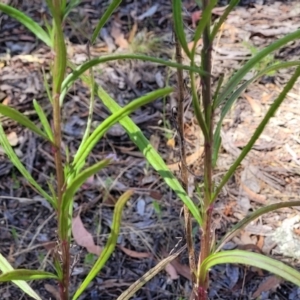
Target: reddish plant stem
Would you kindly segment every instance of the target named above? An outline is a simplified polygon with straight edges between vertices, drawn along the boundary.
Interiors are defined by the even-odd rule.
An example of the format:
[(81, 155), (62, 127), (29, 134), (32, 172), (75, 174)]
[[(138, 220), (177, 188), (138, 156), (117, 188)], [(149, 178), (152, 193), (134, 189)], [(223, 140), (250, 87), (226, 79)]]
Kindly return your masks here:
[[(202, 102), (205, 118), (205, 122), (207, 125), (208, 131), (208, 135), (205, 139), (204, 148), (204, 185), (203, 214), (203, 223), (201, 239), (201, 251), (199, 259), (198, 268), (199, 268), (204, 260), (209, 256), (211, 247), (211, 219), (212, 213), (211, 200), (213, 189), (212, 175), (213, 171), (212, 161), (213, 133), (212, 103), (211, 84), (211, 76), (201, 76), (202, 90)], [(211, 68), (212, 54), (211, 56), (212, 46), (210, 36), (210, 19), (203, 31), (203, 46), (201, 54), (201, 62), (203, 70), (208, 74), (211, 74)], [(197, 300), (207, 300), (208, 278), (208, 274), (201, 274), (198, 278), (198, 291)], [(209, 3), (209, 0), (202, 0), (203, 11)]]

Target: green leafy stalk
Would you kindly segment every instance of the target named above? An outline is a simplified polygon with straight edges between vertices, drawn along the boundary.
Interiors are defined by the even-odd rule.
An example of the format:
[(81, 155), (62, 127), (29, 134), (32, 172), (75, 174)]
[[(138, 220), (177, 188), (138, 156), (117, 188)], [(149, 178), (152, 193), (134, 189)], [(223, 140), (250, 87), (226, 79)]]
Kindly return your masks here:
[[(197, 44), (201, 37), (203, 33), (205, 28), (208, 24), (208, 22), (210, 27), (210, 22), (212, 11), (216, 4), (217, 4), (218, 0), (211, 0), (205, 8), (201, 16), (201, 19), (198, 24), (195, 33), (194, 38), (194, 42), (191, 55), (192, 60), (194, 61), (195, 53)], [(214, 40), (212, 39), (211, 39), (212, 41)]]
[(70, 245), (65, 231), (61, 230), (62, 226), (61, 209), (63, 193), (65, 186), (65, 182), (63, 166), (63, 161), (61, 152), (62, 134), (61, 128), (62, 120), (61, 122), (60, 98), (62, 83), (65, 76), (67, 60), (66, 51), (66, 47), (64, 38), (62, 22), (66, 4), (65, 0), (52, 0), (52, 6), (50, 5), (53, 15), (54, 29), (54, 58), (52, 74), (53, 82), (52, 94), (53, 116), (53, 123), (55, 151), (54, 156), (57, 184), (57, 196), (58, 208), (57, 212), (58, 216), (58, 225), (59, 243), (62, 261), (62, 269), (63, 277), (60, 283), (60, 295), (63, 300), (68, 300), (69, 296), (70, 270), (70, 256), (69, 249)]
[[(197, 275), (198, 299), (203, 300), (207, 299), (208, 278), (207, 274), (199, 274), (200, 267), (203, 261), (208, 257), (210, 253), (212, 237), (211, 232), (211, 224), (212, 210), (210, 205), (213, 189), (213, 182), (212, 178), (213, 172), (212, 158), (213, 136), (212, 100), (211, 81), (211, 77), (209, 76), (201, 75), (202, 91), (202, 102), (204, 113), (204, 118), (208, 132), (208, 134), (204, 140), (204, 189), (203, 206), (201, 209), (203, 213), (202, 215), (203, 221), (201, 240), (201, 251), (199, 257)], [(212, 9), (211, 5), (215, 1), (202, 0), (203, 10), (209, 12), (206, 18), (203, 30), (203, 45), (201, 53), (201, 63), (202, 69), (209, 74), (211, 74), (212, 66), (212, 45), (213, 41), (210, 36), (211, 14)]]
[[(144, 135), (140, 129), (128, 116), (120, 120), (120, 124), (124, 129), (127, 133), (133, 143), (136, 145), (152, 167), (157, 171), (167, 184), (176, 194), (183, 202), (189, 209), (191, 213), (200, 226), (202, 225), (202, 219), (197, 206), (190, 197), (189, 197), (176, 178), (168, 168), (163, 160)], [(103, 102), (107, 109), (114, 113), (118, 112), (122, 109), (99, 85), (96, 89), (98, 96)], [(86, 82), (86, 78), (82, 77)]]

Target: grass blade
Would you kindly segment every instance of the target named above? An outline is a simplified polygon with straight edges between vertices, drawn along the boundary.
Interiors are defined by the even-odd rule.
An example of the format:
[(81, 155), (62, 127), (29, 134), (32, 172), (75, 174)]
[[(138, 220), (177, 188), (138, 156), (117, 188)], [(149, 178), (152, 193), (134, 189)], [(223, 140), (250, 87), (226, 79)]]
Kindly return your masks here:
[(284, 202), (272, 204), (261, 208), (255, 211), (248, 216), (243, 219), (234, 226), (221, 240), (218, 244), (214, 253), (219, 252), (222, 248), (224, 244), (238, 234), (241, 229), (252, 221), (265, 214), (272, 211), (282, 208), (287, 207), (300, 206), (300, 201), (292, 201), (290, 202)]
[(29, 17), (22, 12), (8, 5), (0, 3), (0, 10), (4, 12), (4, 13), (17, 20), (30, 30), (34, 35), (42, 41), (48, 46), (51, 47), (52, 43), (50, 38), (48, 34), (42, 29), (42, 27)]
[(211, 34), (211, 40), (214, 40), (215, 37), (220, 28), (226, 19), (227, 17), (233, 9), (239, 2), (241, 0), (231, 0), (228, 6), (225, 10), (223, 14), (221, 16), (217, 24), (215, 25)]
[[(230, 96), (221, 110), (221, 114), (214, 134), (213, 160), (214, 164), (216, 163), (221, 142), (220, 134), (222, 126), (223, 121), (225, 117), (230, 110), (232, 106), (235, 101), (248, 86), (257, 79), (266, 74), (276, 71), (280, 69), (291, 67), (299, 66), (300, 65), (300, 61), (292, 61), (290, 62), (286, 62), (280, 63), (270, 66), (266, 68), (250, 79), (244, 83)], [(215, 110), (217, 107), (214, 102), (214, 108)]]
[(69, 211), (72, 211), (73, 203), (73, 197), (77, 191), (88, 178), (99, 171), (105, 167), (110, 163), (110, 159), (106, 159), (99, 162), (95, 164), (83, 171), (79, 174), (72, 180), (70, 182), (63, 196), (61, 205), (60, 216), (60, 223), (59, 221), (60, 226), (59, 230), (60, 236), (67, 239), (68, 235), (69, 235), (71, 226), (70, 225)]
[[(143, 134), (140, 129), (129, 117), (125, 117), (119, 122), (129, 136), (131, 140), (139, 149), (143, 154), (151, 166), (159, 173), (166, 183), (176, 194), (184, 203), (189, 209), (191, 213), (201, 227), (202, 224), (202, 219), (197, 206), (191, 199), (187, 194), (171, 171), (170, 171), (161, 157), (156, 151), (151, 144)], [(121, 107), (100, 87), (98, 86), (96, 90), (99, 98), (103, 101), (104, 105), (113, 113), (120, 111)]]
[(214, 266), (220, 264), (232, 263), (237, 264), (241, 264), (253, 266), (268, 271), (293, 283), (298, 286), (300, 286), (300, 273), (296, 270), (291, 267), (286, 265), (279, 261), (268, 257), (261, 254), (245, 251), (239, 250), (234, 250), (230, 251), (225, 251), (210, 255), (207, 259), (202, 262), (200, 274), (207, 274), (208, 270)]
[(184, 25), (182, 15), (182, 0), (172, 0), (173, 20), (173, 24), (175, 33), (177, 37), (182, 48), (188, 57), (191, 58), (191, 53), (188, 47), (188, 45), (186, 39), (186, 35), (184, 31)]
[[(21, 280), (12, 280), (12, 282), (16, 285), (25, 293), (31, 297), (37, 300), (42, 300), (37, 294), (25, 281)], [(0, 269), (3, 273), (12, 271), (14, 270), (13, 268), (5, 258), (5, 256), (4, 258), (0, 252)]]
[(5, 282), (17, 280), (28, 281), (34, 280), (49, 279), (58, 279), (57, 275), (53, 274), (53, 273), (37, 270), (19, 269), (15, 269), (17, 270), (12, 270), (1, 274), (0, 277), (0, 282)]
[(276, 111), (284, 100), (287, 94), (291, 89), (294, 85), (300, 75), (300, 66), (298, 66), (293, 75), (287, 83), (280, 94), (271, 106), (263, 119), (255, 131), (251, 138), (247, 144), (244, 148), (239, 156), (224, 176), (221, 182), (214, 193), (212, 198), (212, 202), (214, 201), (223, 187), (229, 179), (233, 174), (241, 162), (249, 152), (253, 146), (256, 141), (259, 137), (268, 123), (271, 117), (273, 117)]
[(76, 171), (80, 168), (87, 157), (93, 148), (99, 140), (109, 128), (122, 119), (134, 111), (139, 107), (166, 95), (167, 95), (173, 91), (173, 88), (169, 87), (161, 89), (151, 92), (144, 96), (132, 101), (127, 105), (120, 110), (114, 113), (102, 122), (94, 131), (84, 143), (80, 149), (76, 154), (73, 162), (73, 166)]
[(26, 169), (17, 156), (9, 143), (9, 142), (3, 129), (2, 125), (0, 123), (0, 143), (9, 159), (19, 171), (26, 180), (39, 192), (41, 196), (43, 196), (55, 209), (56, 207), (56, 203), (52, 198), (51, 196), (46, 193), (38, 183), (37, 183)]
[(111, 231), (109, 238), (106, 244), (97, 261), (85, 279), (76, 292), (72, 299), (75, 300), (79, 297), (89, 284), (100, 271), (107, 261), (114, 250), (116, 245), (120, 229), (122, 213), (124, 206), (129, 199), (133, 195), (133, 191), (129, 190), (122, 195), (118, 200), (115, 206), (112, 224)]
[(42, 125), (45, 132), (46, 132), (48, 139), (52, 142), (54, 142), (53, 134), (51, 128), (51, 127), (45, 114), (42, 108), (34, 98), (33, 103), (35, 110), (36, 111)]
[(276, 41), (270, 45), (259, 52), (245, 64), (242, 68), (238, 70), (235, 74), (229, 81), (224, 88), (222, 92), (216, 100), (216, 106), (218, 106), (223, 103), (230, 94), (244, 77), (254, 66), (256, 64), (269, 54), (290, 42), (294, 40), (299, 39), (300, 34), (300, 30), (298, 30)]
[(121, 4), (122, 0), (112, 0), (109, 6), (106, 8), (104, 13), (98, 23), (97, 26), (94, 31), (91, 40), (91, 44), (93, 44), (98, 36), (100, 31), (108, 20), (116, 8)]
[(151, 57), (146, 55), (132, 54), (120, 54), (116, 55), (115, 54), (111, 55), (107, 55), (96, 58), (89, 61), (76, 68), (73, 64), (69, 63), (70, 66), (74, 71), (66, 77), (62, 85), (62, 93), (60, 97), (60, 105), (62, 105), (64, 97), (69, 89), (76, 79), (83, 75), (88, 69), (99, 64), (107, 62), (116, 60), (135, 59), (144, 61), (148, 61), (162, 65), (170, 67), (177, 68), (189, 71), (192, 71), (196, 73), (206, 75), (204, 74), (208, 74), (200, 69), (202, 68), (188, 66), (186, 65), (181, 65), (175, 62), (171, 61), (164, 60), (159, 58)]
[(47, 140), (51, 142), (51, 139), (31, 121), (23, 114), (11, 107), (1, 104), (0, 105), (0, 113), (3, 115), (8, 117), (22, 125), (29, 129), (33, 132), (37, 134)]

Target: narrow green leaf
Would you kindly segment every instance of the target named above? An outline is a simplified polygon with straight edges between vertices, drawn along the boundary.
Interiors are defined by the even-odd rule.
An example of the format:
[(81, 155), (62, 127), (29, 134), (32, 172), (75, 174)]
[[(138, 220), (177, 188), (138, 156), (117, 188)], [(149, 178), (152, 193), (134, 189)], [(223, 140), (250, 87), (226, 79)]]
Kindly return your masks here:
[(296, 270), (291, 267), (286, 265), (280, 261), (270, 258), (261, 254), (246, 251), (238, 250), (234, 250), (230, 251), (225, 251), (210, 255), (207, 259), (204, 260), (201, 266), (200, 271), (201, 276), (205, 276), (209, 270), (211, 268), (216, 265), (230, 263), (237, 264), (241, 264), (253, 266), (270, 272), (288, 281), (293, 283), (298, 286), (300, 286), (300, 273)]
[(69, 2), (64, 12), (64, 19), (66, 19), (66, 18), (72, 10), (74, 8), (78, 6), (81, 2), (81, 0), (73, 0), (69, 1)]
[(94, 31), (91, 39), (91, 43), (93, 44), (98, 36), (100, 31), (108, 20), (112, 14), (120, 4), (121, 4), (122, 0), (112, 0), (109, 6), (106, 8), (104, 13), (98, 23), (97, 26)]
[(10, 145), (2, 126), (0, 122), (0, 143), (9, 159), (19, 171), (23, 176), (40, 194), (42, 196), (50, 203), (51, 203), (54, 208), (56, 208), (56, 203), (52, 198), (52, 197), (47, 194), (38, 183), (34, 180), (30, 174), (26, 169), (17, 156)]
[(193, 72), (190, 72), (191, 85), (192, 95), (192, 102), (194, 110), (194, 111), (198, 124), (200, 127), (205, 138), (208, 139), (208, 129), (204, 119), (204, 116), (201, 110), (200, 104), (200, 100), (198, 97), (196, 84), (195, 86), (195, 77)]
[(257, 128), (247, 144), (241, 152), (239, 156), (224, 176), (221, 182), (214, 193), (212, 198), (212, 202), (214, 201), (223, 187), (233, 174), (239, 165), (245, 157), (249, 152), (261, 134), (271, 118), (275, 113), (284, 100), (287, 94), (292, 88), (300, 75), (300, 66), (298, 66), (295, 72), (285, 86), (282, 91), (277, 98), (270, 107), (268, 111), (263, 119)]
[[(202, 223), (202, 219), (200, 215), (199, 210), (197, 206), (188, 195), (176, 178), (168, 168), (163, 160), (140, 130), (129, 117), (126, 117), (122, 119), (121, 118), (120, 123), (131, 139), (137, 146), (143, 154), (149, 163), (162, 177), (166, 183), (176, 194), (184, 203), (189, 209), (196, 220), (201, 227)], [(103, 102), (110, 112), (113, 113), (120, 111), (122, 108), (100, 87), (95, 84), (95, 89), (94, 89), (98, 96)], [(81, 79), (89, 85), (92, 84), (90, 80), (86, 75), (81, 74)], [(75, 68), (71, 64), (70, 65), (74, 70)]]
[[(228, 99), (225, 104), (221, 109), (221, 113), (214, 135), (213, 158), (214, 165), (216, 163), (221, 142), (220, 134), (224, 118), (230, 110), (233, 104), (236, 100), (247, 87), (253, 82), (257, 79), (264, 75), (269, 73), (270, 72), (274, 72), (280, 69), (297, 66), (300, 65), (300, 61), (293, 61), (289, 62), (285, 62), (273, 65), (266, 68), (250, 79), (242, 84)], [(214, 100), (213, 109), (214, 111), (217, 107), (217, 105), (215, 101)]]
[(42, 28), (42, 27), (29, 17), (22, 12), (8, 5), (0, 3), (0, 10), (4, 12), (4, 13), (17, 20), (30, 30), (34, 35), (42, 41), (48, 46), (50, 47), (52, 46), (50, 37), (49, 36)]
[(41, 130), (27, 117), (23, 114), (11, 107), (1, 104), (0, 105), (0, 114), (1, 114), (8, 117), (22, 125), (29, 129), (40, 136), (47, 140), (51, 142), (51, 141), (45, 133)]
[(290, 202), (282, 202), (269, 205), (261, 208), (255, 211), (243, 219), (235, 225), (233, 227), (221, 240), (216, 247), (214, 253), (219, 252), (222, 248), (224, 244), (238, 234), (241, 229), (252, 221), (265, 214), (272, 211), (282, 208), (287, 207), (300, 206), (300, 201), (292, 201)]
[(186, 54), (190, 59), (191, 55), (186, 39), (186, 36), (184, 30), (184, 25), (182, 15), (182, 0), (172, 0), (173, 21), (174, 30), (177, 37), (182, 48)]
[(80, 173), (73, 179), (70, 182), (67, 187), (66, 191), (64, 192), (61, 206), (60, 215), (61, 220), (59, 224), (61, 224), (62, 228), (59, 228), (59, 231), (62, 237), (67, 237), (68, 229), (69, 231), (68, 217), (69, 211), (72, 206), (73, 202), (73, 198), (75, 194), (78, 190), (86, 181), (89, 177), (95, 174), (99, 171), (105, 167), (110, 163), (110, 159), (105, 159), (89, 167)]
[[(21, 280), (12, 280), (12, 282), (16, 285), (25, 293), (31, 297), (37, 300), (42, 300), (37, 294), (25, 281)], [(0, 252), (0, 270), (4, 273), (14, 270), (13, 268), (5, 258), (5, 256), (4, 258)]]
[(210, 21), (211, 19), (211, 14), (213, 9), (216, 5), (218, 1), (219, 0), (211, 0), (206, 7), (201, 16), (201, 18), (197, 26), (194, 37), (194, 42), (193, 47), (191, 53), (191, 60), (194, 61), (194, 59), (197, 43), (200, 38), (201, 38), (204, 29)]
[(77, 78), (78, 78), (82, 75), (90, 68), (96, 65), (106, 62), (117, 60), (134, 59), (153, 62), (158, 64), (163, 65), (170, 67), (177, 68), (189, 71), (192, 71), (198, 74), (204, 75), (208, 74), (201, 69), (201, 68), (178, 64), (178, 63), (144, 55), (134, 54), (120, 54), (116, 55), (115, 54), (111, 55), (107, 55), (87, 61), (80, 66), (76, 68), (70, 62), (69, 65), (74, 71), (66, 77), (62, 85), (62, 93), (60, 99), (60, 105), (62, 105), (65, 96), (68, 90)]
[(66, 71), (67, 60), (66, 49), (65, 39), (63, 31), (61, 7), (54, 6), (53, 17), (54, 25), (54, 41), (53, 48), (55, 55), (52, 74), (53, 72), (53, 90), (52, 92), (54, 96), (61, 93), (61, 85), (64, 79)]
[(122, 119), (134, 111), (138, 108), (154, 100), (167, 95), (173, 91), (173, 88), (169, 87), (161, 89), (148, 93), (148, 94), (130, 102), (130, 103), (120, 110), (114, 113), (102, 122), (87, 139), (82, 147), (80, 147), (80, 151), (76, 153), (73, 162), (74, 169), (77, 170), (79, 166), (81, 166), (93, 148), (99, 140), (109, 128)]
[[(202, 219), (200, 215), (199, 210), (196, 204), (192, 201), (176, 178), (168, 168), (165, 163), (161, 157), (156, 151), (151, 144), (143, 134), (139, 127), (128, 117), (125, 117), (119, 122), (129, 136), (132, 142), (136, 145), (152, 167), (159, 173), (166, 183), (176, 194), (184, 203), (189, 209), (191, 213), (201, 227), (202, 224)], [(115, 113), (121, 110), (121, 107), (100, 87), (96, 85), (96, 90), (98, 97), (102, 100), (104, 104), (111, 113)], [(88, 81), (87, 77), (82, 80)]]
[(120, 229), (122, 213), (124, 206), (129, 199), (134, 193), (131, 189), (122, 195), (118, 200), (115, 206), (110, 236), (104, 248), (95, 264), (89, 273), (76, 292), (72, 299), (75, 300), (79, 297), (89, 284), (94, 278), (101, 270), (106, 263), (109, 258), (114, 250), (116, 245)]
[(37, 270), (20, 269), (16, 269), (16, 270), (7, 271), (7, 272), (0, 274), (0, 282), (6, 282), (16, 280), (28, 281), (32, 280), (51, 279), (58, 279), (57, 275), (48, 272)]
[(53, 137), (53, 133), (52, 132), (51, 127), (45, 114), (43, 110), (36, 100), (34, 98), (33, 103), (35, 110), (37, 113), (42, 125), (44, 130), (46, 133), (49, 140), (53, 142), (54, 141)]
[(227, 17), (233, 9), (239, 2), (241, 0), (231, 0), (229, 4), (221, 16), (217, 24), (215, 25), (211, 34), (211, 41), (213, 41), (217, 33), (222, 25), (226, 19)]
[(290, 42), (294, 40), (299, 39), (300, 35), (300, 30), (298, 30), (276, 41), (270, 45), (259, 52), (252, 58), (241, 68), (235, 73), (235, 74), (229, 81), (224, 88), (222, 92), (219, 96), (216, 101), (216, 106), (218, 106), (223, 103), (226, 99), (237, 86), (243, 79), (246, 74), (259, 62), (265, 57), (269, 54)]

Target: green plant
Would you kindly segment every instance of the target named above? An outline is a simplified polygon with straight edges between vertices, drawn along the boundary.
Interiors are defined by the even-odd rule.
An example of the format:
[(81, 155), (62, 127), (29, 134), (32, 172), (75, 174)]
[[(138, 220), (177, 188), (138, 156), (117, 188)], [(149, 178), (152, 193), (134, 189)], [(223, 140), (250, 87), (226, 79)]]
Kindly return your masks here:
[[(275, 59), (273, 53), (269, 53), (271, 54), (266, 55), (263, 59), (259, 61), (255, 67), (256, 71), (258, 72), (262, 71), (268, 67), (279, 63), (280, 61)], [(252, 57), (259, 53), (259, 49), (248, 42), (243, 42), (243, 44), (246, 48), (250, 50)], [(275, 74), (276, 73), (274, 70), (266, 73), (266, 75), (271, 76)]]
[(91, 266), (95, 263), (96, 259), (97, 259), (95, 255), (91, 253), (87, 253), (85, 256), (84, 261), (85, 264)]
[[(132, 112), (141, 106), (171, 93), (174, 88), (168, 87), (154, 91), (132, 101), (126, 106), (122, 108), (99, 86), (94, 82), (93, 67), (104, 62), (121, 59), (140, 59), (164, 65), (202, 73), (200, 69), (157, 58), (144, 55), (125, 54), (121, 55), (109, 55), (90, 60), (77, 68), (67, 60), (66, 47), (63, 31), (63, 23), (71, 9), (79, 3), (77, 0), (67, 2), (63, 0), (46, 0), (52, 16), (52, 25), (46, 24), (47, 32), (38, 24), (23, 13), (8, 5), (0, 3), (0, 10), (19, 21), (48, 46), (52, 49), (54, 54), (51, 68), (52, 88), (48, 86), (45, 79), (45, 85), (52, 108), (53, 127), (51, 127), (42, 107), (34, 99), (33, 104), (41, 124), (41, 128), (35, 124), (23, 114), (10, 107), (0, 104), (0, 113), (16, 121), (36, 134), (52, 146), (55, 163), (55, 183), (48, 182), (49, 192), (32, 177), (13, 150), (7, 139), (1, 123), (0, 126), (0, 143), (6, 154), (17, 169), (35, 190), (53, 206), (57, 215), (57, 245), (52, 256), (54, 271), (48, 272), (39, 270), (13, 269), (4, 257), (0, 255), (0, 268), (2, 272), (0, 276), (0, 282), (11, 281), (16, 284), (26, 293), (36, 299), (41, 299), (30, 287), (25, 281), (47, 279), (54, 279), (58, 282), (60, 298), (64, 300), (69, 299), (70, 267), (71, 218), (73, 214), (73, 199), (76, 192), (86, 180), (104, 168), (110, 163), (109, 158), (86, 167), (86, 160), (93, 148), (111, 126), (118, 122), (122, 124), (130, 137), (137, 145), (146, 158), (150, 165), (162, 175), (166, 182), (179, 196), (189, 208), (196, 219), (200, 222), (200, 215), (196, 206), (167, 167), (164, 162), (139, 129), (128, 116)], [(85, 132), (73, 159), (66, 152), (67, 162), (63, 163), (62, 152), (61, 111), (67, 92), (78, 78), (82, 78), (91, 89), (91, 98), (88, 119)], [(122, 211), (127, 201), (132, 195), (134, 191), (129, 190), (120, 197), (115, 206), (110, 235), (106, 245), (85, 279), (74, 293), (72, 299), (77, 299), (103, 267), (115, 248), (120, 228)], [(93, 130), (91, 126), (94, 101), (95, 92), (112, 113), (109, 117)], [(93, 44), (101, 29), (121, 2), (120, 0), (112, 0), (96, 27), (90, 41)], [(66, 76), (67, 66), (74, 71)], [(83, 74), (89, 69), (89, 76)]]
[[(4, 257), (0, 254), (0, 281), (14, 281), (22, 290), (36, 299), (41, 299), (24, 281), (49, 278), (57, 280), (60, 288), (60, 296), (62, 300), (69, 300), (69, 288), (71, 224), (71, 218), (73, 211), (73, 198), (76, 192), (86, 180), (109, 164), (109, 158), (87, 167), (86, 160), (93, 148), (111, 126), (118, 122), (122, 125), (130, 138), (137, 146), (148, 162), (161, 176), (167, 184), (183, 202), (187, 243), (195, 299), (207, 299), (208, 279), (208, 270), (216, 264), (239, 263), (259, 267), (274, 273), (300, 286), (300, 274), (292, 268), (280, 262), (260, 254), (240, 250), (228, 251), (221, 251), (222, 245), (236, 234), (242, 227), (263, 214), (279, 208), (300, 205), (300, 201), (274, 204), (259, 209), (233, 227), (217, 244), (211, 232), (213, 205), (222, 189), (245, 157), (300, 75), (300, 61), (280, 63), (266, 67), (249, 80), (243, 81), (244, 76), (268, 55), (288, 43), (299, 38), (300, 30), (281, 38), (256, 54), (225, 83), (222, 78), (214, 95), (211, 89), (211, 53), (214, 39), (223, 22), (239, 0), (233, 0), (211, 30), (211, 13), (218, 0), (202, 0), (203, 14), (195, 31), (194, 45), (190, 51), (186, 40), (181, 12), (181, 0), (172, 0), (174, 27), (176, 35), (176, 62), (143, 55), (127, 54), (108, 55), (91, 60), (77, 67), (67, 60), (65, 43), (62, 29), (63, 21), (77, 1), (70, 1), (68, 6), (64, 0), (47, 0), (53, 19), (53, 24), (48, 26), (48, 34), (39, 25), (19, 11), (7, 5), (0, 4), (0, 10), (18, 20), (54, 51), (52, 71), (53, 86), (49, 97), (53, 110), (53, 130), (50, 126), (42, 108), (34, 101), (34, 106), (41, 123), (42, 130), (22, 114), (12, 108), (0, 104), (0, 113), (17, 121), (51, 144), (54, 150), (56, 170), (56, 186), (49, 186), (50, 194), (33, 179), (11, 148), (1, 125), (0, 128), (0, 142), (6, 153), (15, 166), (24, 177), (56, 210), (58, 222), (58, 251), (53, 255), (54, 273), (36, 270), (14, 270)], [(187, 176), (185, 148), (181, 144), (183, 187), (169, 170), (162, 159), (128, 115), (140, 106), (167, 95), (174, 90), (170, 87), (157, 90), (139, 98), (122, 108), (113, 100), (103, 88), (95, 83), (93, 76), (93, 67), (104, 62), (122, 59), (141, 59), (177, 69), (179, 99), (178, 104), (178, 129), (183, 137), (183, 108), (184, 88), (182, 70), (189, 71), (194, 112), (205, 139), (204, 176), (203, 188), (200, 188), (202, 197), (197, 205), (187, 195)], [(263, 120), (237, 159), (218, 184), (213, 181), (213, 173), (221, 143), (220, 131), (224, 118), (237, 98), (254, 80), (267, 73), (291, 66), (296, 66), (295, 72), (281, 93), (271, 106)], [(92, 93), (86, 131), (74, 157), (68, 164), (63, 164), (61, 152), (61, 109), (67, 92), (79, 77), (89, 86)], [(129, 191), (121, 196), (115, 207), (111, 234), (100, 256), (93, 265), (91, 270), (71, 299), (77, 299), (105, 264), (115, 248), (120, 227), (122, 210), (133, 192)], [(121, 295), (117, 299), (129, 299), (140, 288), (183, 251), (185, 246), (163, 260)], [(95, 93), (112, 114), (93, 131), (90, 127)], [(94, 43), (100, 30), (121, 2), (120, 0), (113, 0), (101, 18), (89, 42)], [(193, 233), (191, 222), (192, 217), (197, 221), (201, 230), (201, 249), (200, 256), (196, 258), (193, 246)], [(201, 54), (201, 66), (196, 65), (196, 43), (202, 36), (203, 48)], [(202, 94), (200, 100), (195, 85), (195, 74), (200, 74), (202, 85)], [(181, 59), (182, 49), (190, 60), (190, 65), (183, 65)], [(221, 112), (218, 119), (212, 118), (217, 107)], [(67, 66), (74, 70), (66, 76)], [(90, 70), (90, 74), (86, 75), (86, 70)]]

